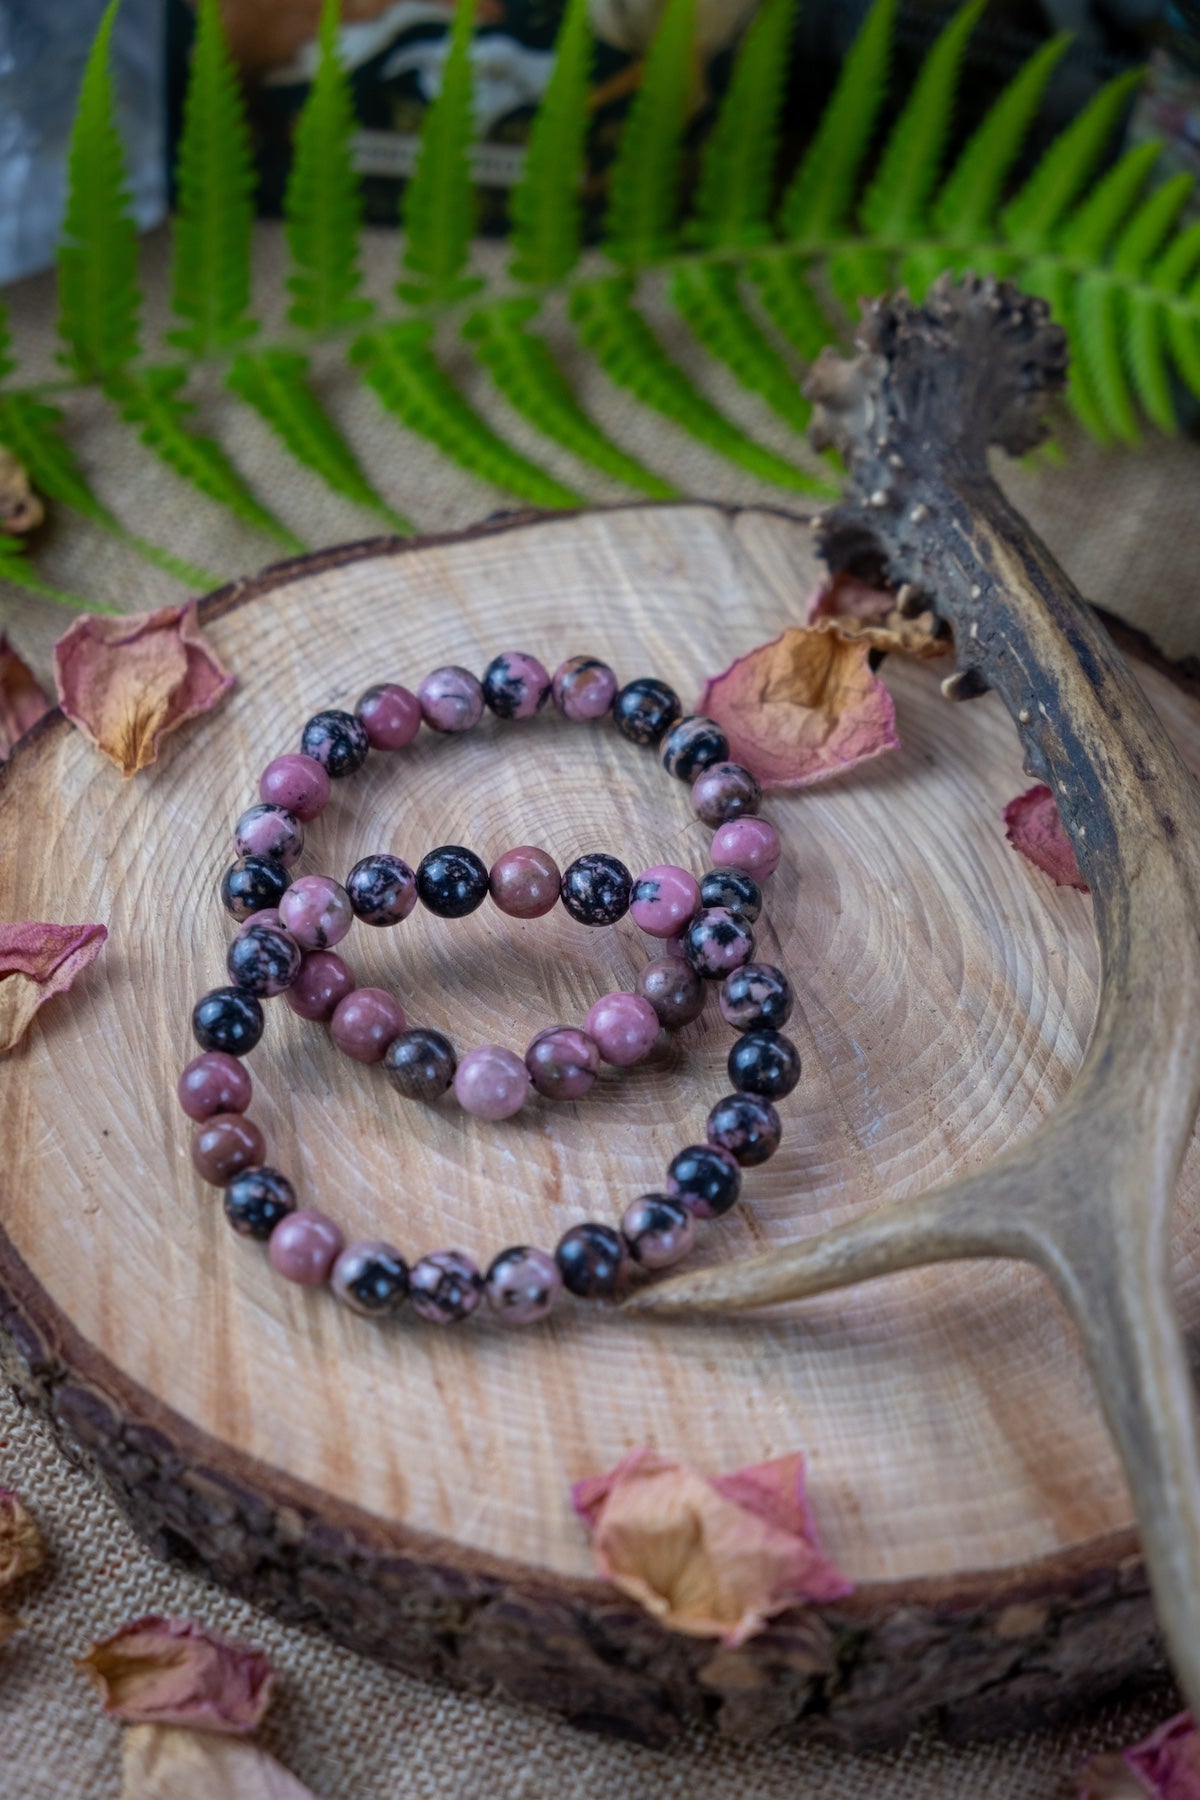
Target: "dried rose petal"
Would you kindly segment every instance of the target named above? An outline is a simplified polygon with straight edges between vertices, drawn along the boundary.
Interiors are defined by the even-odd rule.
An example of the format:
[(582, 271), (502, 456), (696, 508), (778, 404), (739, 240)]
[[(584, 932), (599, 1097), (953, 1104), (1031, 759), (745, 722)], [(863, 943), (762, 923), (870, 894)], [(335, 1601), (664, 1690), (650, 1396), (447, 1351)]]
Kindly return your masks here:
[(574, 1484), (572, 1502), (591, 1533), (597, 1570), (669, 1627), (689, 1635), (717, 1637), (733, 1647), (762, 1629), (770, 1616), (800, 1603), (832, 1600), (851, 1591), (851, 1585), (822, 1554), (805, 1497), (803, 1457), (798, 1453), (710, 1480), (688, 1466), (644, 1447), (630, 1452), (610, 1473)]
[(877, 588), (846, 573), (835, 573), (810, 594), (805, 611), (805, 622), (811, 624), (821, 619), (852, 619), (872, 623), (882, 623), (895, 606), (895, 594), (885, 589)]
[(21, 737), (51, 708), (51, 704), (34, 676), (17, 652), (12, 648), (4, 634), (0, 633), (0, 762), (7, 757)]
[(0, 1486), (0, 1592), (40, 1568), (44, 1559), (44, 1544), (40, 1530), (15, 1491)]
[(107, 937), (107, 928), (100, 924), (65, 925), (36, 922), (0, 924), (0, 1054), (10, 1049), (20, 1040), (37, 1010), (50, 998), (69, 989), (77, 975), (95, 959)]
[(912, 619), (902, 616), (896, 605), (896, 595), (843, 574), (834, 575), (811, 595), (805, 608), (806, 623), (818, 629), (835, 630), (850, 641), (866, 642), (872, 649), (926, 660), (950, 654), (953, 648), (951, 637), (935, 634), (931, 609)]
[(1058, 886), (1075, 888), (1085, 893), (1090, 891), (1078, 868), (1073, 847), (1062, 825), (1053, 794), (1049, 787), (1038, 784), (1008, 803), (1003, 813), (1008, 841), (1028, 860), (1051, 877)]
[(729, 740), (731, 758), (751, 770), (765, 788), (798, 787), (818, 782), (897, 746), (893, 702), (887, 689), (869, 667), (870, 643), (849, 641), (840, 632), (798, 627), (785, 630), (778, 638), (748, 653), (707, 683), (695, 710), (718, 721)]
[(129, 1623), (107, 1638), (91, 1646), (78, 1663), (100, 1692), (105, 1713), (132, 1722), (188, 1725), (208, 1732), (243, 1734), (255, 1729), (266, 1710), (275, 1675), (264, 1652), (226, 1639), (195, 1620), (148, 1616)]
[(63, 712), (129, 776), (156, 759), (162, 738), (192, 717), (213, 708), (233, 684), (235, 678), (226, 671), (199, 632), (195, 601), (145, 614), (103, 617), (84, 615), (54, 646), (56, 688)]
[(317, 1796), (256, 1743), (168, 1726), (139, 1723), (124, 1732), (121, 1800), (320, 1800)]
[(1200, 1800), (1200, 1741), (1190, 1713), (1185, 1711), (1167, 1720), (1146, 1739), (1121, 1753), (1090, 1758), (1080, 1774), (1079, 1800), (1196, 1800)]

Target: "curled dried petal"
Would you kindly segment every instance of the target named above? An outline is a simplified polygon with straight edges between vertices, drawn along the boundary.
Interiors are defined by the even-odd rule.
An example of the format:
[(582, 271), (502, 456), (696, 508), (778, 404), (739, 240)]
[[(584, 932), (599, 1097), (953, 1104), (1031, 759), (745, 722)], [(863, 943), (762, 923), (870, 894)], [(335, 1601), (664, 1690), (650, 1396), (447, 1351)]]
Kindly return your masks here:
[(40, 922), (0, 923), (0, 1054), (10, 1049), (20, 1040), (37, 1010), (50, 998), (69, 989), (78, 974), (95, 959), (107, 937), (107, 928), (100, 924), (64, 925)]
[(887, 590), (876, 588), (843, 573), (835, 574), (809, 597), (805, 613), (806, 623), (819, 629), (833, 630), (849, 640), (865, 642), (876, 651), (901, 654), (920, 659), (937, 658), (951, 653), (953, 646), (951, 637), (937, 633), (931, 608), (912, 618), (904, 617), (897, 605), (897, 595)]
[(1007, 839), (1021, 855), (1051, 877), (1059, 887), (1073, 887), (1085, 893), (1090, 891), (1079, 870), (1073, 847), (1062, 825), (1052, 791), (1046, 785), (1038, 784), (1009, 802), (1003, 811)]
[(1189, 1711), (1170, 1717), (1146, 1739), (1120, 1753), (1091, 1758), (1080, 1773), (1079, 1800), (1158, 1800), (1200, 1800), (1200, 1739)]
[(317, 1796), (256, 1743), (167, 1726), (143, 1724), (133, 1726), (124, 1733), (121, 1800), (320, 1800)]
[(51, 708), (51, 704), (30, 669), (9, 643), (5, 635), (0, 632), (0, 762), (7, 757), (20, 739)]
[(263, 1651), (228, 1640), (196, 1620), (148, 1616), (129, 1623), (91, 1647), (78, 1662), (101, 1694), (104, 1712), (125, 1721), (185, 1725), (216, 1733), (243, 1734), (254, 1730), (266, 1710), (274, 1679), (273, 1669)]
[(0, 1592), (39, 1569), (44, 1561), (45, 1551), (40, 1529), (15, 1491), (0, 1486)]

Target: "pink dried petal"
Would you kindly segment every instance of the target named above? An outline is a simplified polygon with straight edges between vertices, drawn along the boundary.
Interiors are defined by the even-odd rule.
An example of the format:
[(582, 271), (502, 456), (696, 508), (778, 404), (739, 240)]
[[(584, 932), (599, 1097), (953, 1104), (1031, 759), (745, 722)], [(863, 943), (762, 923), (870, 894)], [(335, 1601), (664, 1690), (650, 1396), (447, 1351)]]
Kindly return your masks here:
[(139, 1723), (124, 1732), (121, 1800), (319, 1800), (317, 1796), (255, 1742), (166, 1726)]
[(1073, 847), (1062, 825), (1053, 794), (1049, 787), (1039, 784), (1007, 803), (1003, 813), (1007, 839), (1025, 858), (1051, 877), (1058, 886), (1075, 888), (1085, 893), (1090, 891), (1078, 868)]
[(185, 1725), (212, 1732), (238, 1734), (251, 1732), (261, 1720), (269, 1699), (275, 1675), (264, 1652), (226, 1639), (196, 1620), (149, 1616), (133, 1621), (90, 1648), (78, 1663), (101, 1693), (104, 1713), (132, 1722)]
[(1190, 1713), (1185, 1711), (1167, 1720), (1146, 1739), (1118, 1754), (1095, 1757), (1086, 1763), (1080, 1775), (1079, 1800), (1196, 1800), (1200, 1800), (1200, 1741)]
[(0, 633), (0, 762), (7, 757), (20, 739), (51, 708), (51, 704), (35, 677), (4, 634)]
[(37, 922), (0, 924), (0, 1054), (10, 1049), (20, 1040), (37, 1010), (55, 995), (68, 990), (78, 974), (94, 960), (107, 937), (107, 928), (100, 924), (65, 925)]
[(847, 574), (839, 573), (829, 577), (810, 595), (805, 607), (805, 623), (812, 624), (822, 618), (830, 619), (851, 618), (877, 623), (885, 620), (896, 604), (896, 594), (873, 586)]

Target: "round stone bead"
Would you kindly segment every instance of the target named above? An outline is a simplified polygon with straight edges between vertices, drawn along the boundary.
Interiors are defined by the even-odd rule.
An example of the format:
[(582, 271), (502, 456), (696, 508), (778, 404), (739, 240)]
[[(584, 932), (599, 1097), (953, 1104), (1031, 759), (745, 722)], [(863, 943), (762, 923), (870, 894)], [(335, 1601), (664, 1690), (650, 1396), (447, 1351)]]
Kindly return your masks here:
[(736, 914), (752, 924), (757, 920), (761, 912), (762, 900), (761, 890), (753, 878), (742, 870), (731, 868), (717, 868), (709, 871), (702, 877), (700, 884), (701, 905), (706, 908), (722, 908)]
[(589, 1010), (585, 1020), (585, 1029), (596, 1042), (602, 1060), (614, 1066), (630, 1066), (645, 1058), (654, 1046), (660, 1029), (658, 1017), (649, 1001), (635, 993), (616, 991), (599, 998)]
[(304, 956), (297, 979), (284, 993), (285, 1004), (300, 1017), (319, 1022), (330, 1020), (339, 1003), (356, 988), (355, 978), (345, 962), (333, 951), (317, 951)]
[(683, 1259), (692, 1248), (695, 1236), (694, 1214), (679, 1200), (660, 1194), (651, 1193), (639, 1197), (626, 1209), (621, 1222), (622, 1232), (633, 1258), (646, 1269), (657, 1269), (669, 1266)]
[(728, 820), (714, 833), (711, 849), (714, 862), (728, 865), (748, 873), (761, 882), (774, 872), (781, 858), (782, 848), (778, 834), (766, 820), (747, 817)]
[(755, 1094), (774, 1100), (792, 1093), (800, 1078), (802, 1061), (793, 1042), (775, 1031), (760, 1029), (743, 1034), (733, 1046), (729, 1054), (727, 1067), (732, 1086), (739, 1091)]
[(588, 1222), (573, 1227), (564, 1234), (556, 1247), (555, 1260), (564, 1285), (573, 1294), (582, 1298), (611, 1298), (616, 1294), (626, 1267), (626, 1253), (623, 1239), (618, 1232), (603, 1224)]
[(389, 683), (372, 686), (361, 695), (354, 711), (364, 727), (371, 747), (379, 751), (394, 752), (406, 747), (415, 737), (421, 724), (421, 706), (416, 696), (403, 686)]
[(778, 1113), (768, 1100), (750, 1093), (735, 1093), (725, 1097), (714, 1106), (708, 1116), (706, 1134), (710, 1143), (729, 1152), (741, 1166), (757, 1165), (769, 1159), (778, 1148), (781, 1135), (781, 1124)]
[(381, 1062), (391, 1041), (406, 1029), (406, 1020), (401, 1003), (384, 990), (372, 986), (354, 990), (338, 1003), (330, 1020), (330, 1034), (336, 1047), (354, 1060), (368, 1064)]
[(554, 1100), (573, 1100), (582, 1097), (593, 1085), (601, 1060), (599, 1045), (587, 1032), (571, 1026), (559, 1025), (543, 1031), (532, 1040), (525, 1054), (524, 1063), (533, 1086), (539, 1094)]
[(534, 846), (521, 845), (507, 851), (493, 864), (489, 877), (489, 887), (492, 898), (498, 909), (507, 915), (523, 919), (541, 917), (553, 910), (560, 897), (561, 875), (555, 860), (544, 851)]
[(643, 871), (634, 879), (630, 903), (630, 914), (636, 924), (649, 935), (659, 939), (679, 936), (699, 909), (700, 897), (698, 882), (687, 870), (673, 865), (657, 865)]
[(190, 1061), (181, 1073), (177, 1085), (179, 1102), (186, 1115), (194, 1121), (203, 1121), (217, 1113), (243, 1113), (251, 1102), (252, 1085), (249, 1073), (235, 1057), (219, 1051), (204, 1052)]
[(618, 859), (604, 853), (588, 853), (572, 862), (563, 874), (560, 892), (564, 907), (577, 922), (596, 927), (612, 925), (619, 921), (629, 909), (633, 879), (628, 870)]
[(310, 757), (295, 753), (288, 753), (272, 761), (261, 774), (258, 791), (261, 801), (282, 807), (304, 824), (317, 818), (328, 802), (331, 790), (329, 775), (323, 765)]
[(417, 900), (416, 879), (413, 871), (401, 858), (381, 852), (360, 860), (351, 870), (346, 881), (346, 890), (354, 915), (363, 922), (376, 927), (390, 926), (403, 920), (412, 912)]
[(227, 970), (233, 985), (261, 998), (272, 998), (284, 991), (296, 980), (302, 959), (300, 947), (285, 929), (257, 924), (253, 918), (233, 938), (227, 950)]
[(689, 964), (705, 979), (720, 979), (749, 961), (754, 951), (754, 938), (751, 926), (740, 916), (719, 907), (702, 911), (688, 928), (684, 940), (685, 950)]
[(280, 914), (286, 928), (304, 951), (325, 950), (342, 940), (350, 930), (354, 916), (349, 897), (344, 888), (330, 877), (311, 875), (301, 877), (290, 887), (279, 903)]
[(691, 715), (680, 719), (667, 733), (662, 743), (662, 761), (667, 773), (681, 780), (690, 782), (705, 769), (714, 764), (726, 761), (729, 756), (729, 742), (719, 725), (711, 719), (700, 715)]
[(256, 927), (269, 927), (275, 929), (284, 930), (282, 918), (278, 908), (265, 908), (249, 916), (239, 924), (239, 932), (244, 932)]
[(513, 1246), (502, 1251), (489, 1266), (485, 1278), (485, 1294), (489, 1308), (506, 1324), (522, 1325), (538, 1322), (549, 1313), (562, 1290), (562, 1279), (554, 1259), (542, 1250), (527, 1246)]
[(334, 1221), (317, 1209), (300, 1209), (289, 1214), (278, 1223), (268, 1242), (268, 1259), (275, 1271), (286, 1279), (300, 1285), (317, 1287), (327, 1280), (344, 1245), (344, 1236)]
[(736, 1031), (745, 1032), (761, 1028), (779, 1029), (787, 1022), (793, 1009), (794, 997), (790, 982), (779, 968), (763, 963), (748, 963), (724, 980), (719, 996), (721, 1015)]
[(247, 857), (233, 864), (223, 875), (220, 888), (221, 903), (236, 920), (243, 921), (258, 911), (277, 907), (291, 883), (291, 878), (283, 864), (276, 860), (258, 857)]
[(264, 1139), (257, 1125), (240, 1113), (219, 1113), (198, 1124), (193, 1133), (191, 1151), (194, 1167), (204, 1180), (214, 1185), (223, 1185), (244, 1168), (261, 1164), (265, 1153)]
[(418, 1315), (429, 1322), (447, 1324), (464, 1319), (474, 1312), (482, 1298), (483, 1278), (472, 1260), (456, 1249), (432, 1253), (420, 1259), (411, 1270), (409, 1288), (412, 1306)]
[(459, 1062), (453, 1083), (455, 1096), (463, 1110), (472, 1116), (491, 1121), (512, 1117), (522, 1107), (529, 1095), (530, 1077), (525, 1065), (514, 1053), (501, 1046), (484, 1045), (467, 1052)]
[[(738, 763), (726, 761), (711, 765), (698, 776), (692, 785), (691, 796), (693, 809), (702, 822), (715, 827), (738, 817), (756, 813), (761, 802), (761, 787), (756, 778)], [(714, 861), (723, 860), (714, 853)]]
[(342, 1250), (332, 1267), (329, 1284), (335, 1296), (352, 1310), (365, 1316), (380, 1316), (396, 1310), (407, 1296), (409, 1284), (408, 1264), (391, 1245), (381, 1241), (369, 1240), (355, 1243)]
[(711, 1144), (689, 1146), (677, 1153), (669, 1166), (666, 1187), (669, 1195), (679, 1198), (697, 1218), (708, 1219), (720, 1216), (732, 1208), (740, 1193), (741, 1175), (738, 1163), (728, 1152)]
[(487, 666), (481, 684), (485, 703), (496, 716), (505, 719), (527, 719), (540, 711), (549, 697), (551, 689), (551, 677), (538, 659), (524, 652), (514, 651), (499, 654)]
[(647, 677), (634, 680), (622, 688), (613, 702), (613, 714), (618, 729), (629, 741), (646, 746), (657, 746), (667, 731), (682, 714), (682, 705), (674, 691), (659, 679)]
[(451, 665), (435, 669), (419, 684), (418, 695), (422, 716), (429, 728), (441, 733), (459, 733), (473, 728), (482, 717), (484, 701), (481, 685), (475, 676), (462, 667)]
[(356, 772), (365, 762), (370, 746), (368, 732), (362, 720), (344, 711), (333, 709), (317, 713), (306, 723), (301, 736), (301, 753), (320, 763), (332, 780), (344, 778)]
[(459, 918), (474, 913), (490, 892), (488, 869), (476, 854), (463, 846), (447, 845), (433, 849), (421, 860), (416, 873), (417, 894), (423, 905), (438, 917)]
[(457, 1067), (457, 1057), (451, 1041), (437, 1030), (415, 1026), (393, 1038), (385, 1053), (384, 1062), (391, 1085), (406, 1099), (428, 1102), (436, 1100), (451, 1087)]
[(575, 656), (564, 661), (555, 672), (552, 681), (552, 691), (556, 705), (567, 718), (579, 722), (593, 721), (604, 716), (611, 710), (617, 690), (617, 681), (613, 670), (603, 662), (584, 656)]
[(238, 857), (255, 856), (279, 861), (285, 867), (292, 867), (302, 853), (304, 842), (303, 828), (298, 818), (283, 807), (270, 803), (260, 803), (243, 812), (236, 824), (234, 834), (235, 851)]
[(705, 990), (701, 977), (688, 963), (674, 956), (662, 956), (645, 964), (638, 976), (636, 990), (653, 1008), (661, 1026), (670, 1031), (678, 1030), (698, 1017), (704, 1006)]
[(224, 1190), (224, 1209), (228, 1222), (237, 1233), (261, 1241), (267, 1240), (282, 1219), (295, 1210), (296, 1200), (293, 1184), (279, 1171), (268, 1166), (247, 1167), (230, 1180)]
[(235, 987), (213, 989), (196, 1002), (192, 1015), (192, 1028), (195, 1039), (204, 1051), (221, 1051), (233, 1056), (245, 1055), (255, 1047), (262, 1035), (264, 1018), (261, 1005), (255, 997)]

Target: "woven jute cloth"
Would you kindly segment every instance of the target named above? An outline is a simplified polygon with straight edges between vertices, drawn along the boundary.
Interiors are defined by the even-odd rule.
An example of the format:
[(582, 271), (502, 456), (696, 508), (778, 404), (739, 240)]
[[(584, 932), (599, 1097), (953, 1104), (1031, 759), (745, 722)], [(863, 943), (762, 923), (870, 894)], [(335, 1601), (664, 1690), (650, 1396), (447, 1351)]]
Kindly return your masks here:
[[(304, 1630), (283, 1627), (198, 1578), (155, 1561), (87, 1473), (72, 1466), (40, 1421), (0, 1391), (0, 1483), (21, 1491), (50, 1544), (50, 1566), (21, 1599), (27, 1629), (0, 1652), (0, 1795), (3, 1800), (115, 1800), (120, 1790), (120, 1727), (105, 1719), (72, 1657), (126, 1620), (149, 1612), (194, 1616), (267, 1650), (282, 1677), (261, 1741), (324, 1800), (617, 1800), (638, 1795), (680, 1800), (1053, 1800), (1074, 1793), (1073, 1776), (1085, 1755), (1139, 1738), (1177, 1704), (1165, 1687), (1126, 1698), (1066, 1727), (983, 1746), (954, 1747), (925, 1732), (891, 1755), (855, 1756), (810, 1746), (740, 1745), (697, 1735), (662, 1753), (585, 1736), (540, 1713), (435, 1688), (378, 1667)], [(1134, 454), (1099, 451), (1066, 431), (1064, 463), (1005, 468), (1003, 485), (1090, 598), (1140, 629), (1170, 658), (1200, 657), (1200, 445), (1156, 438)], [(100, 497), (128, 527), (225, 577), (249, 573), (273, 558), (270, 546), (178, 482), (95, 397), (68, 401), (69, 434)], [(453, 466), (387, 417), (331, 351), (316, 359), (323, 398), (385, 498), (426, 532), (465, 526), (515, 502)], [(753, 480), (623, 396), (581, 359), (561, 321), (551, 337), (583, 401), (611, 434), (691, 496), (787, 507), (795, 498)], [(274, 510), (313, 546), (372, 535), (383, 528), (289, 461), (260, 422), (225, 396), (216, 377), (204, 382), (197, 424), (219, 436)], [(162, 604), (184, 592), (110, 536), (67, 514), (49, 520), (38, 567), (61, 585), (132, 611)], [(504, 435), (596, 503), (630, 497), (548, 447), (458, 359), (466, 392)], [(695, 360), (685, 337), (651, 301), (651, 312), (672, 352), (748, 431), (792, 455), (797, 446), (765, 406)], [(53, 294), (47, 279), (34, 278), (8, 295), (24, 375), (53, 374)], [(0, 621), (43, 674), (66, 615), (0, 585)], [(260, 307), (270, 326), (281, 313), (283, 249), (279, 232), (266, 225), (258, 233)], [(379, 232), (366, 245), (367, 286), (382, 297), (396, 276), (397, 239)], [(147, 331), (162, 327), (166, 259), (162, 239), (146, 243)]]

